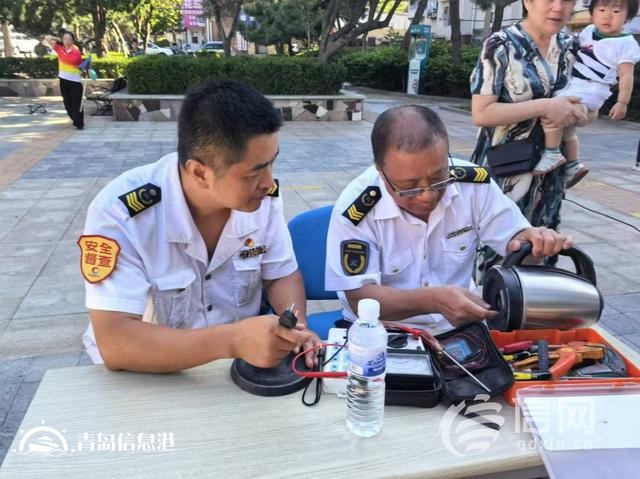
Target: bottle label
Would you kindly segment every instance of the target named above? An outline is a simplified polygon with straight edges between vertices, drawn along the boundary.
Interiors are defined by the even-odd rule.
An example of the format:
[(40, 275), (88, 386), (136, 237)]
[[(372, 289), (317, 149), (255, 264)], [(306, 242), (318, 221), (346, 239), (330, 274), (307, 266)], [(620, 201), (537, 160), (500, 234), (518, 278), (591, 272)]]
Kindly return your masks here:
[(367, 377), (374, 377), (382, 374), (385, 372), (386, 360), (386, 348), (373, 350), (364, 348), (353, 344), (349, 344), (348, 350), (351, 370), (356, 374)]

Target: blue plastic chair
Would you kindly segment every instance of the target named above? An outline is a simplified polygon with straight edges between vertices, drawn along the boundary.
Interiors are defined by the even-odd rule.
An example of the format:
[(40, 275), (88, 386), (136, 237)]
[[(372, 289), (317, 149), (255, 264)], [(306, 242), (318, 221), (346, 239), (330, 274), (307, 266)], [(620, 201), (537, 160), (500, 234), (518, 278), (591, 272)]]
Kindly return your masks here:
[[(333, 206), (326, 206), (298, 214), (287, 224), (292, 238), (294, 251), (304, 282), (306, 296), (308, 300), (338, 300), (336, 292), (325, 290), (325, 269), (327, 232)], [(309, 328), (318, 334), (321, 339), (326, 339), (330, 328), (334, 327), (334, 322), (343, 318), (341, 310), (310, 314), (307, 318)]]

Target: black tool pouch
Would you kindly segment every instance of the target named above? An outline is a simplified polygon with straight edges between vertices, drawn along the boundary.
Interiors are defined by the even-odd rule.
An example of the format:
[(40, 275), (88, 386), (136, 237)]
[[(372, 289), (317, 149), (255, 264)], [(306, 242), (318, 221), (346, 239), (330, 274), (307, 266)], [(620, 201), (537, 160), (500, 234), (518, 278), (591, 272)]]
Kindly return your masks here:
[(513, 372), (493, 342), (487, 328), (481, 323), (473, 322), (436, 336), (438, 340), (449, 354), (453, 357), (477, 378), (489, 388), (489, 392), (484, 389), (448, 358), (442, 353), (433, 353), (434, 361), (443, 378), (442, 396), (454, 403), (464, 400), (472, 400), (478, 395), (486, 395), (493, 396), (503, 392), (514, 383)]

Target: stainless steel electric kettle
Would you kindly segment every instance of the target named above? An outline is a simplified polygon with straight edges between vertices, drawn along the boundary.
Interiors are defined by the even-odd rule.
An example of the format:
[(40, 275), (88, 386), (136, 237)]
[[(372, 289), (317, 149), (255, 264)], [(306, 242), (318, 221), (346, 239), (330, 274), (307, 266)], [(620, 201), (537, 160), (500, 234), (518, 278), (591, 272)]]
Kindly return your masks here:
[(531, 253), (532, 246), (530, 242), (524, 242), (519, 250), (506, 256), (502, 265), (490, 268), (485, 275), (483, 290), (483, 298), (499, 316), (488, 321), (489, 328), (504, 331), (523, 329), (559, 329), (563, 330), (588, 327), (593, 325), (599, 320), (604, 304), (602, 296), (596, 286), (596, 277), (593, 263), (587, 254), (576, 246), (562, 251), (560, 255), (569, 257), (573, 262), (577, 273), (553, 267), (520, 265), (523, 259)]

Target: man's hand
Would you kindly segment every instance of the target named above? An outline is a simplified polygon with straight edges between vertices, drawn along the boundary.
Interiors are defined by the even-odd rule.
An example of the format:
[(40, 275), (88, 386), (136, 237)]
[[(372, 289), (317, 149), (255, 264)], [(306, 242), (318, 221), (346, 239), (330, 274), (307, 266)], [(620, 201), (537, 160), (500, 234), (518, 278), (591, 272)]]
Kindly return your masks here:
[(543, 227), (529, 227), (516, 234), (509, 243), (507, 248), (508, 252), (518, 251), (521, 247), (523, 241), (528, 241), (532, 243), (532, 256), (537, 258), (557, 255), (561, 250), (570, 248), (573, 244), (573, 239), (569, 236), (560, 234), (553, 230)]
[(431, 287), (424, 289), (432, 295), (432, 300), (435, 312), (443, 315), (453, 326), (457, 327), (469, 322), (478, 321), (495, 317), (498, 313), (489, 309), (491, 307), (484, 300), (466, 288), (455, 286), (442, 286), (440, 287)]
[(314, 335), (310, 330), (289, 329), (279, 325), (277, 315), (264, 315), (244, 319), (235, 324), (236, 329), (233, 342), (232, 351), (233, 357), (241, 358), (253, 366), (266, 368), (277, 366), (281, 360), (293, 351), (298, 351), (312, 340)]
[[(314, 348), (322, 343), (321, 339), (320, 339), (316, 333), (307, 328), (307, 326), (302, 324), (297, 324), (296, 329), (303, 332), (312, 334), (311, 335), (310, 339), (305, 342), (302, 346), (301, 350), (306, 351)], [(308, 369), (312, 369), (316, 367), (318, 362), (317, 357), (319, 350), (316, 350), (308, 352), (305, 356), (305, 363)]]
[(611, 119), (616, 120), (621, 120), (625, 118), (627, 111), (627, 106), (626, 104), (621, 102), (617, 102), (611, 109), (608, 115)]

